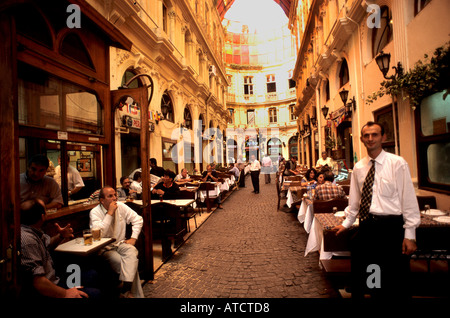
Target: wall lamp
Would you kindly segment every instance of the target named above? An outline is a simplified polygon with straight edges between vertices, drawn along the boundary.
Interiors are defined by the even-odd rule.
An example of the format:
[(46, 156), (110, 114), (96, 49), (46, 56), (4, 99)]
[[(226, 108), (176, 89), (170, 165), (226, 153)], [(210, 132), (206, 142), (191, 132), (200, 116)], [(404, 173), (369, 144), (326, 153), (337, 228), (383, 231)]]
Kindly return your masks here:
[(326, 119), (326, 118), (328, 114), (329, 108), (325, 105), (324, 105), (321, 110), (322, 110), (322, 113), (325, 119)]
[(347, 103), (348, 95), (349, 95), (349, 91), (345, 89), (344, 89), (339, 92), (339, 96), (340, 95), (342, 101), (346, 108), (346, 112), (349, 113), (353, 112), (351, 111), (356, 111), (356, 102), (355, 97), (349, 100), (349, 103)]
[(395, 74), (389, 77), (386, 76), (389, 70), (390, 60), (391, 56), (390, 53), (384, 53), (382, 50), (377, 56), (375, 59), (378, 66), (380, 70), (383, 74), (384, 78), (390, 80), (398, 78), (398, 77), (403, 75), (403, 68), (401, 62), (398, 62), (397, 65), (392, 67), (395, 71)]

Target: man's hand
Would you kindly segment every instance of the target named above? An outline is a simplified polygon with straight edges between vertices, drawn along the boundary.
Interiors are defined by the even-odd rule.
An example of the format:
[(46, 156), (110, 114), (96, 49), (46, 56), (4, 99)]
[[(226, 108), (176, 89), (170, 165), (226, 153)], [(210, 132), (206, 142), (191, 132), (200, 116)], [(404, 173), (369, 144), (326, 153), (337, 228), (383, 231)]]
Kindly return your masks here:
[(57, 228), (57, 232), (59, 233), (60, 237), (65, 239), (69, 239), (74, 237), (73, 233), (73, 229), (71, 227), (70, 223), (68, 224), (63, 228), (60, 227), (58, 223), (55, 223), (55, 225)]
[(84, 292), (80, 290), (76, 287), (74, 287), (66, 290), (66, 294), (64, 298), (88, 298), (88, 295)]
[(124, 241), (124, 243), (129, 244), (134, 246), (135, 245), (137, 240), (135, 238), (131, 238), (129, 239)]
[(402, 253), (407, 255), (411, 255), (413, 253), (417, 250), (417, 246), (415, 242), (411, 240), (405, 238), (403, 241), (402, 248)]
[(112, 216), (112, 214), (113, 216), (117, 208), (117, 201), (112, 201), (114, 202), (111, 202), (109, 206), (108, 211), (107, 213)]
[(333, 226), (332, 231), (336, 231), (336, 235), (339, 235), (348, 229), (346, 228), (342, 225), (338, 225), (334, 227)]

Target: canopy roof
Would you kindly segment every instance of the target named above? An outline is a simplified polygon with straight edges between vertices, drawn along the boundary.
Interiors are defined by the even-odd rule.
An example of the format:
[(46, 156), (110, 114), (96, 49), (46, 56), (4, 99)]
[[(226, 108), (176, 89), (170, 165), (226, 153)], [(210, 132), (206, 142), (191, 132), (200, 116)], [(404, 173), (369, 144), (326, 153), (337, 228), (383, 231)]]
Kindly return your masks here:
[[(217, 9), (221, 18), (222, 20), (228, 10), (233, 4), (235, 0), (218, 0), (217, 3)], [(274, 1), (278, 4), (279, 4), (285, 13), (288, 18), (289, 16), (289, 12), (290, 8), (291, 0), (272, 0)]]

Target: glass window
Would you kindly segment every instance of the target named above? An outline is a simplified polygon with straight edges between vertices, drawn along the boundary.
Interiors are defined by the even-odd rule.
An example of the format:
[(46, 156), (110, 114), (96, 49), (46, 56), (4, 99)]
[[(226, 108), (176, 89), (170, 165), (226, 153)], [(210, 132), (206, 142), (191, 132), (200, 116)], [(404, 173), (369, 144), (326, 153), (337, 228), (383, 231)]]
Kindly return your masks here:
[(62, 80), (34, 67), (19, 62), (18, 67), (18, 93), (19, 115), (19, 124), (23, 125), (46, 128), (50, 129), (100, 135), (103, 135), (102, 110), (96, 95), (84, 88), (75, 84)]
[(450, 193), (450, 98), (443, 99), (443, 92), (439, 92), (428, 97), (423, 100), (420, 107), (416, 109), (417, 136), (418, 148), (419, 186), (422, 188), (431, 188), (431, 189)]
[(171, 122), (174, 122), (174, 113), (173, 104), (171, 99), (167, 91), (163, 94), (161, 101), (161, 111), (165, 120), (167, 120)]
[(245, 76), (244, 79), (244, 95), (253, 95), (253, 77), (251, 76)]
[(269, 123), (276, 123), (277, 121), (277, 109), (275, 108), (270, 108), (269, 111)]
[(391, 23), (392, 16), (389, 7), (383, 5), (380, 10), (381, 10), (380, 15), (381, 15), (380, 22), (380, 27), (378, 28), (376, 27), (372, 28), (372, 51), (373, 57), (377, 56), (383, 49), (393, 38), (393, 33)]
[(174, 159), (178, 160), (172, 156), (178, 156), (176, 149), (176, 142), (171, 141), (167, 140), (163, 140), (162, 142), (163, 158), (163, 165), (162, 165), (164, 169), (168, 169), (174, 172), (175, 174), (178, 170), (177, 169), (177, 165), (173, 159)]

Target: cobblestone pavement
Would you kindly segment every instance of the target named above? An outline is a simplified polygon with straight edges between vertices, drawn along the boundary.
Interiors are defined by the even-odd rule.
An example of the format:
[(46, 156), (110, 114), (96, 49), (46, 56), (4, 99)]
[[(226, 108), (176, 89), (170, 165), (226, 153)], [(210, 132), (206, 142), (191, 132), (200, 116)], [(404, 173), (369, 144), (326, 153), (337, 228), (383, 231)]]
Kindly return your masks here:
[(304, 257), (307, 236), (295, 213), (287, 213), (277, 210), (277, 196), (274, 177), (271, 184), (264, 184), (264, 175), (260, 176), (260, 194), (254, 194), (250, 178), (246, 178), (246, 187), (234, 192), (223, 204), (224, 209), (215, 211), (174, 255), (171, 259), (156, 272), (154, 280), (145, 284), (144, 293), (146, 298), (320, 298), (339, 297), (322, 273), (318, 263), (318, 252)]

